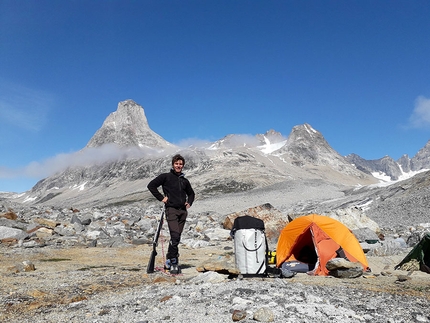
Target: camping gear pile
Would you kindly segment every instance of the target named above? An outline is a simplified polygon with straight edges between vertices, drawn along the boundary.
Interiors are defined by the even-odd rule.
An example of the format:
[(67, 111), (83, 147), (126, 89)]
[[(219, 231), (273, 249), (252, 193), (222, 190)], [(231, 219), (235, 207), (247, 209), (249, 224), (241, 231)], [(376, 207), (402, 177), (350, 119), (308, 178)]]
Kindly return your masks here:
[[(345, 277), (356, 277), (364, 272), (370, 270), (364, 252), (354, 234), (344, 225), (340, 222), (331, 218), (315, 214), (295, 218), (283, 228), (280, 234), (277, 245), (276, 252), (268, 250), (267, 243), (264, 232), (264, 221), (247, 215), (236, 218), (231, 231), (231, 235), (234, 240), (236, 267), (243, 276), (267, 275), (272, 274), (288, 278), (292, 277), (298, 273), (306, 273), (310, 275)], [(276, 258), (276, 268), (269, 265), (275, 263)], [(345, 272), (353, 272), (347, 276)], [(343, 261), (332, 261), (336, 259)]]

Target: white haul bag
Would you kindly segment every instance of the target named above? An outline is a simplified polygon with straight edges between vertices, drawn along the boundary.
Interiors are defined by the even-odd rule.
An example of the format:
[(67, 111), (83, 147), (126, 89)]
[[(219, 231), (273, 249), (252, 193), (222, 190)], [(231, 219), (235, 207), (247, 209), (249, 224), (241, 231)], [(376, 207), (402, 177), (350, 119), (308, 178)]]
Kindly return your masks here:
[(264, 275), (266, 272), (267, 261), (266, 257), (267, 251), (267, 247), (265, 234), (263, 230), (252, 228), (247, 229), (239, 229), (234, 232), (234, 238), (235, 260), (236, 266), (240, 273), (244, 275)]

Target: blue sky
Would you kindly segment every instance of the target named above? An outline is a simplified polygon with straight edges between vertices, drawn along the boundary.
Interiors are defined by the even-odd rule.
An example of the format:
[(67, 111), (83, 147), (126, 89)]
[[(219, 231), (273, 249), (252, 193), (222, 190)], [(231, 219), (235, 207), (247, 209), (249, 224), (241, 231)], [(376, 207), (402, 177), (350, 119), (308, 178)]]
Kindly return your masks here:
[(342, 155), (355, 153), (366, 159), (377, 159), (387, 155), (398, 160), (404, 153), (413, 156), (430, 140), (430, 4), (428, 0), (292, 1), (210, 0), (144, 1), (73, 0), (68, 1), (40, 0), (1, 0), (0, 5), (0, 185), (0, 191), (26, 191), (56, 168), (55, 161), (67, 164), (67, 156), (83, 148), (120, 101), (132, 99), (143, 106), (151, 129), (170, 142), (177, 143), (187, 139), (216, 140), (230, 134), (258, 134), (273, 129), (287, 136), (295, 125), (307, 123), (322, 133), (331, 146)]

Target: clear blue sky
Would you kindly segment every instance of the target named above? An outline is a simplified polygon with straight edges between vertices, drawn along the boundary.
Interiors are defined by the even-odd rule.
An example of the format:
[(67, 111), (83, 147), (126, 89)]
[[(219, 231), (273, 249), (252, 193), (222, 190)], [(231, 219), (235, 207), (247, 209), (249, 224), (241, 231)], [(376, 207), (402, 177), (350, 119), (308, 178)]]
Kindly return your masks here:
[(120, 101), (132, 99), (143, 106), (151, 129), (170, 142), (176, 143), (189, 138), (214, 141), (230, 134), (258, 134), (273, 129), (287, 137), (294, 125), (308, 123), (323, 134), (330, 145), (342, 155), (355, 153), (366, 159), (377, 159), (387, 155), (398, 160), (404, 153), (413, 156), (430, 140), (430, 4), (428, 0), (291, 1), (213, 0), (140, 1), (76, 0), (72, 1), (36, 0), (1, 0), (0, 9), (0, 191), (26, 191), (49, 172), (55, 159), (67, 160), (67, 156), (83, 148)]

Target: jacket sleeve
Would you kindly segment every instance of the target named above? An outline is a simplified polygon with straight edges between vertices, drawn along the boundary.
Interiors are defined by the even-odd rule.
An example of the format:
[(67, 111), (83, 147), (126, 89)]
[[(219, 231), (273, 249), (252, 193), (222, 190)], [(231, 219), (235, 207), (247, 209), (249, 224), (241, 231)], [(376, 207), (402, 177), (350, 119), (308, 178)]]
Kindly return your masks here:
[(162, 201), (164, 197), (160, 192), (158, 189), (158, 187), (162, 185), (164, 182), (164, 176), (165, 175), (161, 174), (148, 183), (147, 187), (148, 189), (157, 200)]
[(195, 198), (195, 193), (189, 181), (187, 181), (186, 194), (187, 192), (187, 201), (190, 206), (192, 206), (193, 203)]

